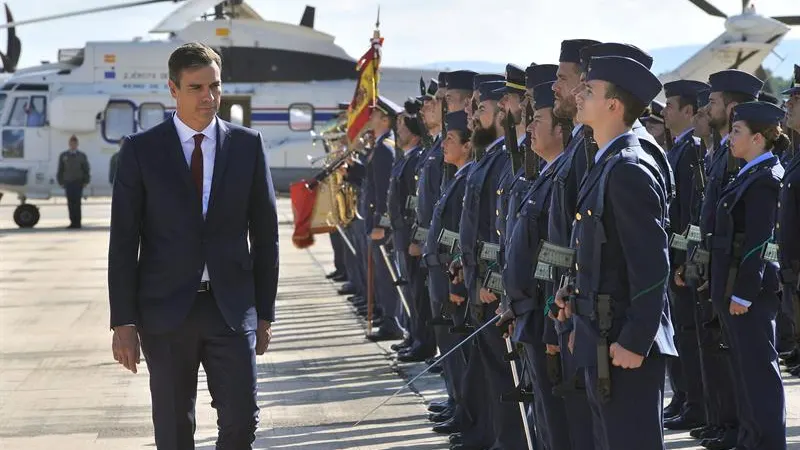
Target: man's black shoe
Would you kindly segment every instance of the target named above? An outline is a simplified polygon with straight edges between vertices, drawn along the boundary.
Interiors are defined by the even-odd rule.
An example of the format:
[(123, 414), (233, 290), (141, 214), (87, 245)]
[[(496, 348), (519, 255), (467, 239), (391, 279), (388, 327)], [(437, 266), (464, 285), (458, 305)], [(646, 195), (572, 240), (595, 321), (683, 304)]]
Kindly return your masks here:
[(715, 438), (721, 435), (722, 430), (718, 427), (713, 425), (706, 425), (701, 427), (696, 428), (690, 431), (690, 436), (696, 439), (708, 439)]
[(326, 275), (326, 279), (332, 279), (341, 275), (341, 272), (337, 271), (339, 270), (334, 270), (336, 271), (331, 272)]
[(701, 446), (702, 446), (710, 450), (728, 450), (736, 448), (738, 437), (738, 430), (730, 428), (724, 430), (719, 438), (705, 439), (701, 442)]
[(456, 408), (449, 408), (437, 413), (430, 413), (428, 416), (428, 420), (435, 423), (442, 423), (447, 421), (452, 418)]
[(398, 352), (402, 351), (411, 347), (413, 342), (409, 337), (401, 342), (396, 344), (393, 344), (390, 346), (391, 350)]
[(690, 413), (685, 413), (672, 418), (664, 420), (664, 428), (671, 430), (691, 430), (705, 425), (705, 420), (695, 417)]
[(354, 285), (353, 284), (348, 282), (341, 286), (336, 292), (340, 295), (353, 295), (357, 293), (357, 291)]
[(663, 412), (663, 416), (665, 420), (677, 416), (682, 412), (683, 408), (683, 401), (678, 399), (677, 396), (673, 396), (672, 400), (668, 406), (664, 408)]
[(433, 413), (438, 413), (450, 407), (451, 407), (451, 403), (448, 398), (443, 400), (433, 401), (429, 404), (427, 410)]
[(463, 435), (459, 432), (455, 433), (454, 433), (449, 436), (449, 442), (451, 445), (455, 444), (459, 444), (463, 443)]
[(412, 346), (403, 351), (398, 354), (397, 360), (400, 362), (422, 362), (429, 358), (433, 352), (429, 350), (425, 350), (418, 346)]
[(331, 278), (332, 281), (337, 282), (347, 282), (348, 280), (348, 278), (346, 274), (340, 274), (336, 276)]
[(440, 434), (450, 434), (455, 433), (460, 431), (460, 427), (454, 417), (444, 422), (438, 423), (434, 426), (432, 428), (433, 431)]
[(402, 331), (389, 331), (381, 327), (380, 327), (370, 333), (366, 337), (367, 339), (373, 342), (393, 340), (399, 340), (404, 338)]

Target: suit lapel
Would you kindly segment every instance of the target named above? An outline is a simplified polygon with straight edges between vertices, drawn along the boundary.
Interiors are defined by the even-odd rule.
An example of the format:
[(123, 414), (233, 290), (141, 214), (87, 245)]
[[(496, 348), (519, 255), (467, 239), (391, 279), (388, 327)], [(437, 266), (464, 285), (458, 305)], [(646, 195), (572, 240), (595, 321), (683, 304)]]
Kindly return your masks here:
[(177, 172), (179, 177), (184, 183), (186, 187), (191, 193), (193, 199), (198, 207), (197, 210), (202, 212), (199, 206), (201, 200), (191, 176), (190, 166), (187, 164), (186, 159), (180, 139), (172, 117), (166, 121), (168, 122), (164, 128), (168, 151), (173, 163), (174, 168)]
[(217, 134), (214, 166), (211, 189), (208, 208), (206, 216), (206, 221), (208, 221), (210, 215), (216, 203), (216, 198), (220, 195), (220, 191), (227, 164), (229, 158), (230, 130), (226, 123), (218, 118), (214, 118), (217, 122), (216, 132)]

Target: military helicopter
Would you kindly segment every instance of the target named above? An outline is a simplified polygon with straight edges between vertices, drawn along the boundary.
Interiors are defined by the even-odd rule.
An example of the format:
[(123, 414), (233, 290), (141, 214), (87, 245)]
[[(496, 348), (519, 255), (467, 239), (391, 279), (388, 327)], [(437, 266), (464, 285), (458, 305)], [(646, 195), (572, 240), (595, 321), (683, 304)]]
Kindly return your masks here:
[[(313, 146), (313, 132), (340, 112), (339, 104), (352, 98), (356, 77), (355, 60), (334, 42), (335, 37), (314, 29), (315, 7), (307, 6), (298, 25), (265, 20), (243, 0), (140, 0), (25, 20), (15, 21), (7, 5), (6, 10), (7, 50), (0, 57), (7, 78), (0, 88), (0, 191), (17, 193), (21, 204), (14, 210), (14, 222), (21, 227), (34, 227), (40, 219), (39, 209), (28, 201), (64, 195), (55, 181), (59, 155), (70, 137), (75, 134), (92, 167), (92, 181), (84, 192), (87, 197), (107, 196), (111, 194), (113, 162), (123, 136), (145, 130), (166, 119), (174, 110), (174, 102), (168, 92), (166, 60), (175, 47), (189, 41), (202, 41), (216, 48), (222, 56), (223, 99), (219, 114), (222, 118), (262, 131), (276, 189), (286, 191), (291, 182), (314, 175), (310, 162), (324, 154), (321, 146)], [(179, 6), (149, 32), (166, 36), (162, 40), (90, 41), (83, 48), (59, 49), (57, 61), (17, 70), (22, 47), (15, 28), (27, 24), (169, 1)], [(732, 67), (757, 72), (761, 63), (789, 30), (788, 25), (800, 24), (800, 17), (766, 17), (758, 15), (746, 1), (741, 15), (726, 18), (725, 32), (676, 69), (662, 77), (662, 82), (680, 78), (707, 80), (709, 74)], [(436, 77), (434, 70), (381, 67), (380, 92), (398, 103), (418, 91), (418, 79)], [(724, 14), (703, 0), (690, 0), (708, 13), (725, 18)]]
[[(17, 70), (21, 46), (15, 27), (33, 23), (110, 10), (174, 0), (151, 0), (126, 3), (15, 22), (6, 6), (8, 38), (8, 49), (2, 56), (3, 70), (12, 74), (0, 88), (0, 190), (18, 194), (21, 204), (14, 210), (14, 220), (19, 227), (34, 227), (40, 218), (39, 209), (28, 201), (64, 195), (56, 180), (58, 157), (73, 134), (79, 139), (79, 147), (89, 158), (93, 179), (84, 191), (87, 197), (111, 195), (113, 162), (123, 136), (150, 128), (170, 116), (176, 106), (168, 91), (166, 62), (171, 52), (184, 42), (201, 41), (215, 48), (222, 57), (223, 98), (219, 114), (224, 119), (262, 131), (276, 189), (287, 191), (290, 183), (316, 173), (308, 161), (324, 153), (320, 146), (311, 146), (314, 127), (321, 126), (340, 113), (341, 103), (352, 98), (356, 79), (356, 61), (334, 42), (334, 37), (314, 29), (315, 7), (307, 6), (298, 25), (265, 20), (243, 0), (187, 0), (149, 32), (167, 35), (162, 41), (88, 42), (83, 48), (59, 49), (57, 62)], [(381, 69), (380, 93), (399, 102), (418, 90), (419, 77), (435, 77), (438, 72), (385, 67)], [(365, 29), (365, 50), (372, 31)]]

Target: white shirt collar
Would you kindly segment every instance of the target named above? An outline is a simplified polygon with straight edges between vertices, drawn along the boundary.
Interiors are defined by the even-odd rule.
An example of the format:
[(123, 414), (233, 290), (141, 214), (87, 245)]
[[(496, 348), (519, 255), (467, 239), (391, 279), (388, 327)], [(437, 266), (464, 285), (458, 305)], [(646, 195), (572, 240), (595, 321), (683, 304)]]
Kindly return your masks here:
[(754, 166), (768, 159), (773, 157), (774, 155), (771, 150), (760, 155), (756, 158), (747, 163), (744, 167), (741, 168), (736, 177), (738, 177), (745, 173), (749, 169)]
[(610, 147), (613, 143), (621, 137), (629, 134), (633, 134), (631, 130), (628, 130), (609, 141), (604, 147), (597, 152), (594, 159), (596, 164), (600, 160), (602, 156)]
[(572, 138), (573, 138), (579, 133), (583, 126), (582, 124), (576, 124), (578, 125), (574, 127), (571, 134)]
[[(194, 135), (198, 134), (198, 132), (194, 130), (183, 122), (178, 116), (176, 112), (173, 116), (173, 121), (181, 143), (189, 141), (193, 139)], [(204, 139), (208, 139), (211, 141), (216, 141), (216, 134), (217, 120), (216, 116), (203, 131), (199, 132), (204, 135)]]
[(466, 162), (462, 167), (458, 169), (455, 175), (456, 178), (461, 172), (462, 172), (468, 168), (473, 162), (471, 159), (470, 161)]
[(517, 143), (518, 147), (521, 147), (526, 137), (526, 135), (524, 134), (518, 138)]
[(504, 139), (504, 136), (501, 136), (496, 139), (488, 146), (486, 148), (487, 151), (494, 149), (495, 146)]
[(728, 134), (721, 138), (720, 145), (720, 147), (724, 145), (728, 141), (730, 134)]
[(545, 165), (541, 168), (540, 173), (545, 173), (548, 168), (553, 164), (563, 155), (563, 151), (560, 153), (550, 162), (549, 163), (545, 162)]
[(680, 141), (688, 134), (693, 132), (695, 128), (691, 127), (686, 128), (681, 134), (676, 137), (674, 141), (676, 143)]

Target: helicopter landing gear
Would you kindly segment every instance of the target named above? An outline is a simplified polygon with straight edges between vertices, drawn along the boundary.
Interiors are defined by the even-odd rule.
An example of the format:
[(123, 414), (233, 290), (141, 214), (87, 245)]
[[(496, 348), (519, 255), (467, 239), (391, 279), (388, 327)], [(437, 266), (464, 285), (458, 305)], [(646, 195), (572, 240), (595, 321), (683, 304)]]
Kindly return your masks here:
[(20, 228), (31, 228), (35, 226), (40, 219), (40, 213), (38, 207), (31, 204), (23, 203), (16, 208), (13, 215), (14, 221)]

